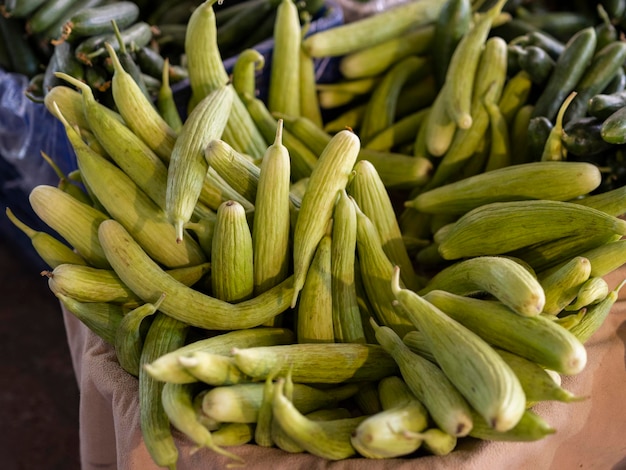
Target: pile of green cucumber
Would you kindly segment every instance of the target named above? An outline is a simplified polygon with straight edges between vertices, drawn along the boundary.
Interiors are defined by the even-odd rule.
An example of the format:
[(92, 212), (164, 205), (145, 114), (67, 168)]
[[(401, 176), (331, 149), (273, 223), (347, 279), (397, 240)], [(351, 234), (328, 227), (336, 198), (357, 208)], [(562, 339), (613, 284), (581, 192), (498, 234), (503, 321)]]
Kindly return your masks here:
[[(626, 75), (624, 69), (626, 58), (626, 45), (622, 39), (624, 24), (625, 2), (600, 2), (595, 9), (588, 6), (579, 14), (569, 14), (572, 21), (577, 18), (578, 26), (567, 33), (559, 29), (560, 22), (554, 16), (554, 24), (535, 22), (528, 17), (529, 30), (509, 40), (509, 74), (522, 70), (530, 75), (533, 86), (532, 92), (536, 99), (529, 123), (529, 158), (540, 159), (551, 130), (562, 128), (560, 142), (566, 159), (592, 162), (603, 168), (606, 176), (598, 192), (618, 187), (624, 184), (623, 155), (621, 144), (626, 143), (626, 137), (624, 117), (626, 110), (618, 111), (626, 105), (625, 97)], [(557, 120), (558, 109), (572, 90), (576, 95), (563, 112), (561, 122)], [(521, 15), (515, 22), (523, 25), (525, 16)]]
[[(324, 112), (326, 132), (332, 133), (346, 126), (356, 129), (369, 140), (366, 147), (424, 156), (441, 169), (430, 187), (496, 166), (495, 162), (487, 164), (475, 157), (473, 165), (465, 165), (479, 149), (478, 144), (495, 138), (510, 156), (501, 162), (516, 163), (546, 159), (562, 159), (593, 162), (603, 170), (604, 178), (598, 192), (620, 187), (625, 181), (623, 168), (624, 118), (626, 111), (617, 112), (624, 104), (626, 45), (622, 39), (625, 25), (625, 2), (573, 3), (540, 1), (522, 2), (509, 0), (503, 3), (488, 27), (452, 59), (456, 48), (474, 23), (473, 14), (487, 11), (496, 1), (439, 1), (440, 13), (436, 18), (422, 17), (409, 23), (388, 18), (384, 24), (376, 18), (366, 18), (308, 40), (304, 46), (313, 57), (337, 57), (341, 78), (330, 84), (318, 84), (319, 101)], [(448, 89), (464, 89), (466, 97), (474, 91), (474, 112), (482, 116), (471, 130), (453, 122), (447, 110), (441, 114), (445, 82)], [(471, 78), (477, 65), (477, 55), (485, 47), (493, 52), (494, 70), (481, 77)], [(458, 128), (473, 137), (474, 149), (449, 145)], [(500, 114), (492, 105), (479, 112), (481, 101), (492, 101), (500, 107)], [(498, 125), (499, 113), (507, 123), (505, 140), (502, 125)], [(497, 82), (488, 96), (489, 82), (495, 75)], [(373, 33), (369, 30), (377, 20), (380, 29)], [(450, 74), (447, 70), (453, 61), (457, 63)], [(488, 113), (494, 118), (493, 126), (489, 124)], [(455, 136), (459, 145), (462, 136), (460, 132)], [(446, 160), (458, 162), (448, 167)], [(456, 173), (463, 165), (465, 174)]]
[[(147, 452), (159, 467), (176, 468), (183, 450), (175, 429), (209, 459), (225, 466), (243, 462), (242, 444), (310, 454), (324, 460), (442, 457), (456, 451), (466, 437), (487, 441), (539, 441), (558, 431), (534, 405), (544, 402), (574, 403), (586, 399), (568, 390), (569, 378), (588, 372), (601, 358), (588, 353), (626, 281), (610, 287), (605, 277), (626, 264), (626, 189), (613, 169), (595, 160), (598, 155), (620, 155), (623, 105), (608, 109), (624, 91), (624, 53), (617, 8), (562, 10), (555, 4), (470, 0), (418, 0), (351, 23), (304, 36), (294, 0), (281, 0), (276, 14), (272, 62), (266, 63), (257, 50), (245, 49), (230, 74), (223, 63), (215, 0), (207, 0), (196, 7), (186, 23), (184, 44), (190, 96), (184, 116), (168, 100), (152, 102), (121, 61), (122, 49), (107, 43), (103, 55), (112, 61), (111, 103), (105, 102), (79, 75), (57, 71), (53, 77), (63, 81), (46, 93), (45, 106), (60, 122), (77, 157), (78, 169), (60, 177), (58, 186), (39, 184), (28, 196), (33, 211), (61, 240), (28, 227), (7, 210), (7, 217), (29, 237), (46, 267), (40, 272), (61, 304), (113, 348), (121, 368), (138, 379), (138, 423)], [(599, 119), (598, 134), (608, 146), (597, 153), (574, 150), (569, 138), (577, 128), (577, 149), (585, 147), (590, 118)], [(313, 59), (336, 58), (341, 77), (332, 83), (316, 83)], [(270, 69), (268, 101), (258, 97), (257, 68)]]
[[(60, 83), (53, 75), (57, 70), (85, 80), (101, 98), (111, 103), (109, 89), (112, 68), (104, 48), (104, 42), (108, 42), (119, 52), (124, 64), (133, 74), (149, 96), (156, 96), (163, 80), (165, 58), (169, 64), (169, 79), (173, 84), (186, 78), (183, 53), (186, 24), (193, 10), (200, 2), (196, 0), (147, 2), (143, 1), (83, 0), (51, 1), (47, 0), (0, 1), (0, 67), (7, 71), (23, 74), (31, 79), (27, 93), (32, 100), (40, 101), (49, 89)], [(219, 41), (225, 58), (235, 56), (244, 49), (272, 38), (274, 21), (278, 4), (277, 0), (235, 0), (216, 4), (217, 17), (221, 28)], [(311, 19), (325, 5), (319, 0), (298, 3), (303, 22)], [(255, 34), (247, 34), (252, 27)]]
[[(602, 191), (607, 169), (590, 162), (571, 160), (563, 138), (571, 123), (589, 116), (590, 104), (577, 96), (595, 99), (618, 77), (624, 59), (597, 66), (620, 42), (616, 36), (599, 49), (596, 24), (569, 32), (540, 30), (563, 48), (541, 82), (521, 59), (530, 47), (517, 22), (531, 25), (532, 13), (501, 0), (487, 3), (468, 0), (418, 0), (342, 26), (303, 36), (295, 1), (282, 0), (277, 11), (272, 62), (266, 64), (258, 51), (246, 49), (229, 75), (222, 60), (215, 2), (208, 0), (197, 6), (187, 22), (184, 45), (190, 93), (185, 115), (147, 98), (111, 43), (103, 54), (112, 60), (111, 108), (77, 75), (54, 73), (64, 83), (49, 90), (43, 103), (58, 118), (77, 157), (78, 170), (61, 176), (57, 186), (39, 184), (28, 197), (37, 216), (65, 242), (27, 227), (7, 210), (7, 217), (29, 237), (46, 267), (41, 273), (62, 305), (113, 348), (121, 368), (138, 379), (138, 423), (147, 452), (159, 467), (176, 468), (182, 449), (174, 430), (225, 466), (243, 461), (240, 445), (248, 444), (313, 455), (324, 460), (415, 458), (451, 454), (466, 437), (488, 441), (539, 441), (558, 431), (533, 405), (543, 402), (573, 403), (585, 399), (569, 390), (566, 377), (587, 374), (588, 348), (613, 307), (625, 282), (610, 287), (604, 277), (626, 264), (626, 185)], [(336, 57), (342, 78), (333, 83), (316, 83), (312, 59)], [(532, 152), (531, 124), (536, 117), (551, 124), (537, 155)], [(271, 79), (266, 103), (257, 94), (256, 68), (269, 68)]]

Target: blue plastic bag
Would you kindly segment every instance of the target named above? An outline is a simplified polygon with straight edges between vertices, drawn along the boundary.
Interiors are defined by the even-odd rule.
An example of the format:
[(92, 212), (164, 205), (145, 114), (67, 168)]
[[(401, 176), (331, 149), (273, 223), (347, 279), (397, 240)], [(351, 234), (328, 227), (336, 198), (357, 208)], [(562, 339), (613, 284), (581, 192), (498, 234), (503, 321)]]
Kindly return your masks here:
[[(27, 98), (24, 92), (29, 82), (25, 76), (0, 69), (0, 200), (4, 212), (8, 207), (21, 220), (32, 228), (54, 234), (36, 215), (31, 208), (28, 199), (30, 191), (38, 184), (58, 185), (59, 179), (53, 169), (41, 156), (42, 151), (49, 155), (65, 174), (77, 167), (75, 157), (61, 124), (47, 110), (43, 104), (36, 103)], [(15, 245), (31, 262), (41, 262), (31, 245), (29, 238), (13, 225), (3, 212), (0, 218), (0, 234), (7, 242)]]

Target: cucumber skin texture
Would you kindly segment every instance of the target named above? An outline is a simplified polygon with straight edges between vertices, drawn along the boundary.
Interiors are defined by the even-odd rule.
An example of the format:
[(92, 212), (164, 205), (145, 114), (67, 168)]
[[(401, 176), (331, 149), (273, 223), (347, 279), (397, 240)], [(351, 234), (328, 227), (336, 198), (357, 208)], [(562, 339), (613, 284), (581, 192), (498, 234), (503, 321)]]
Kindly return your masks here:
[(626, 105), (616, 111), (607, 118), (604, 121), (601, 128), (601, 135), (603, 140), (612, 144), (621, 144), (626, 143)]
[(135, 3), (127, 1), (122, 1), (85, 9), (80, 11), (69, 20), (72, 24), (72, 34), (76, 36), (89, 36), (112, 32), (114, 31), (110, 21), (114, 20), (120, 30), (124, 29), (134, 23), (139, 17), (139, 8)]

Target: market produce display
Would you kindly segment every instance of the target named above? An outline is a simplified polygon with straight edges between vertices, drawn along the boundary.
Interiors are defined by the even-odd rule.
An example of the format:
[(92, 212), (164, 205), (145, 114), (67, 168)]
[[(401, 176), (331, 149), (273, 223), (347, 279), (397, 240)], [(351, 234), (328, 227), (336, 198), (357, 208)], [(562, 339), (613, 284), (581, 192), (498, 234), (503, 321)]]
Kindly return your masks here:
[[(559, 431), (532, 409), (544, 400), (570, 403), (586, 399), (563, 388), (560, 377), (586, 373), (586, 343), (611, 312), (623, 283), (611, 289), (603, 278), (626, 263), (626, 188), (621, 181), (626, 50), (618, 33), (625, 5), (603, 1), (598, 10), (559, 11), (539, 3), (533, 9), (508, 1), (418, 0), (348, 24), (306, 35), (293, 0), (277, 3), (271, 63), (259, 59), (258, 51), (244, 49), (230, 75), (222, 58), (215, 1), (196, 4), (185, 22), (183, 48), (190, 95), (184, 114), (176, 108), (166, 80), (159, 99), (151, 100), (122, 59), (125, 51), (106, 41), (102, 54), (111, 62), (110, 100), (101, 102), (92, 86), (67, 70), (53, 73), (59, 83), (46, 92), (44, 104), (63, 126), (78, 161), (76, 172), (61, 177), (59, 186), (39, 185), (29, 194), (33, 211), (66, 242), (28, 228), (7, 208), (7, 216), (24, 231), (47, 266), (42, 274), (63, 306), (114, 348), (121, 368), (138, 379), (141, 433), (152, 458), (159, 467), (175, 468), (179, 457), (172, 429), (238, 464), (237, 446), (248, 443), (337, 460), (359, 457), (373, 459), (450, 454), (466, 437), (490, 441), (537, 441)], [(318, 83), (313, 60), (335, 58), (341, 75), (332, 83)], [(266, 101), (257, 97), (256, 71), (263, 66), (271, 75)]]
[[(45, 1), (0, 1), (0, 28), (2, 40), (0, 47), (0, 68), (26, 75), (30, 78), (29, 95), (33, 100), (41, 100), (51, 88), (63, 83), (53, 74), (58, 71), (65, 72), (88, 83), (103, 101), (108, 100), (112, 67), (103, 44), (107, 42), (118, 51), (126, 67), (148, 96), (156, 97), (163, 79), (163, 63), (166, 58), (169, 64), (168, 81), (175, 83), (185, 79), (187, 75), (184, 54), (184, 45), (187, 22), (194, 8), (199, 4), (199, 0), (159, 2), (103, 0)], [(273, 33), (278, 1), (233, 1), (216, 3), (216, 24), (221, 28), (217, 39), (223, 59), (233, 58), (246, 48), (255, 47), (265, 54), (273, 39)], [(298, 2), (297, 7), (302, 23), (314, 21), (325, 14), (325, 2), (317, 0)], [(255, 26), (255, 34), (248, 34), (251, 26)]]

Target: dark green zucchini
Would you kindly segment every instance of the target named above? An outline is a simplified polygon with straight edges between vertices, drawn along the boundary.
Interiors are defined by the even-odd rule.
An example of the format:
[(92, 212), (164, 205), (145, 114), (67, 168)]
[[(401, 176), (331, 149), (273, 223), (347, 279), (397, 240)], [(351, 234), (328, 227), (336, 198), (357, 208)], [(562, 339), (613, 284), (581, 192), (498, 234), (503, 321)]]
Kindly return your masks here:
[(564, 118), (564, 122), (582, 117), (587, 113), (588, 103), (591, 98), (598, 93), (602, 92), (622, 67), (626, 59), (626, 42), (614, 41), (608, 44), (595, 54), (591, 63), (575, 87), (577, 94), (566, 110)]
[(613, 144), (622, 144), (626, 143), (626, 105), (616, 111), (604, 120), (601, 129), (601, 137), (607, 142)]
[(84, 65), (76, 59), (72, 44), (68, 42), (61, 42), (54, 47), (54, 51), (47, 64), (44, 76), (43, 88), (45, 93), (55, 86), (62, 85), (66, 85), (65, 81), (55, 76), (55, 72), (62, 72), (80, 80), (84, 79)]
[(626, 72), (623, 66), (617, 72), (613, 79), (609, 83), (602, 92), (607, 94), (616, 93), (622, 91), (626, 88)]
[(29, 42), (24, 29), (23, 22), (16, 18), (6, 18), (0, 14), (0, 39), (8, 46), (7, 51), (11, 65), (11, 71), (25, 75), (30, 78), (42, 71), (39, 69), (40, 61), (32, 46)]
[(587, 116), (569, 122), (563, 127), (562, 142), (568, 153), (581, 157), (589, 157), (594, 156), (611, 148), (613, 145), (605, 141), (601, 136), (601, 129), (603, 122), (602, 120), (592, 116)]
[[(107, 53), (104, 45), (107, 41), (116, 51), (119, 50), (119, 43), (115, 33), (104, 33), (99, 35), (89, 37), (77, 44), (75, 51), (77, 58), (83, 62), (90, 63), (94, 59)], [(147, 22), (139, 21), (120, 31), (121, 38), (126, 45), (134, 44), (135, 47), (141, 47), (147, 45), (151, 40), (153, 36), (152, 28)]]
[(594, 55), (596, 43), (596, 35), (594, 27), (588, 27), (577, 32), (567, 43), (563, 52), (556, 61), (553, 71), (550, 76), (536, 102), (533, 111), (533, 117), (545, 116), (552, 122), (565, 99), (575, 88), (580, 79), (586, 71)]
[(553, 127), (553, 123), (549, 119), (544, 116), (537, 116), (530, 119), (528, 126), (527, 142), (528, 146), (528, 154), (529, 161), (538, 161), (540, 160), (546, 143)]
[(139, 17), (139, 8), (134, 2), (128, 1), (118, 1), (116, 2), (83, 9), (74, 14), (68, 21), (68, 25), (71, 32), (70, 38), (90, 36), (114, 32), (112, 25), (113, 20), (120, 29), (125, 29), (134, 23)]
[(626, 90), (621, 90), (623, 91), (608, 94), (602, 93), (594, 96), (590, 98), (588, 106), (588, 114), (595, 117), (603, 120), (607, 118), (612, 114), (621, 108), (626, 106)]
[(46, 0), (21, 0), (19, 1), (13, 0), (11, 1), (5, 1), (3, 7), (4, 15), (9, 17), (18, 18), (26, 18), (33, 14), (40, 6), (46, 2)]
[(518, 57), (518, 63), (521, 69), (527, 72), (534, 84), (540, 85), (546, 82), (553, 70), (555, 65), (555, 62), (549, 54), (543, 49), (538, 46), (529, 45), (520, 51)]
[(544, 32), (540, 31), (534, 31), (527, 34), (527, 45), (533, 45), (544, 49), (554, 60), (558, 59), (565, 49), (565, 45), (560, 41), (556, 39)]

